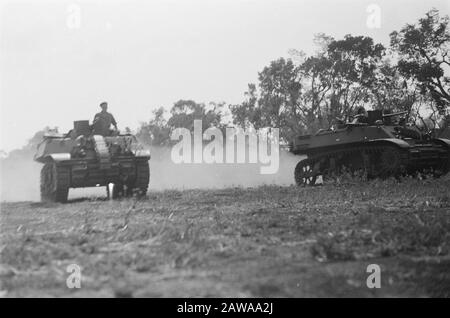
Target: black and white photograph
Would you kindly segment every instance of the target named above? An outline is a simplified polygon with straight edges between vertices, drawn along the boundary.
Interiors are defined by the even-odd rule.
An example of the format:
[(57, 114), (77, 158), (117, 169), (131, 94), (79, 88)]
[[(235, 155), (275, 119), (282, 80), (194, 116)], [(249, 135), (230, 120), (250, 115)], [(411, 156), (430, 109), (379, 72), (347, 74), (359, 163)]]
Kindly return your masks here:
[(450, 0), (189, 0), (0, 0), (0, 298), (170, 298), (163, 310), (169, 314), (224, 315), (238, 313), (270, 316), (281, 312), (284, 298), (450, 298)]

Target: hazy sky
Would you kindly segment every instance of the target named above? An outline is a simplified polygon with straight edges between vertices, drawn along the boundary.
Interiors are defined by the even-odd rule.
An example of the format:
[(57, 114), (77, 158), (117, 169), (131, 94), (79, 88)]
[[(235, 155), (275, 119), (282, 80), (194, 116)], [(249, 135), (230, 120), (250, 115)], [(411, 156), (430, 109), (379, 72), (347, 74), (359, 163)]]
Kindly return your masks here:
[[(58, 126), (63, 132), (71, 128), (73, 120), (93, 118), (101, 101), (108, 101), (121, 129), (127, 126), (135, 129), (141, 121), (147, 121), (153, 109), (160, 106), (170, 107), (178, 99), (192, 99), (199, 102), (220, 101), (235, 103), (241, 102), (248, 83), (255, 82), (258, 72), (272, 60), (288, 55), (288, 49), (302, 50), (310, 53), (314, 51), (313, 36), (320, 32), (339, 38), (347, 34), (372, 36), (376, 41), (388, 45), (390, 31), (399, 29), (406, 23), (413, 23), (432, 7), (436, 7), (443, 14), (450, 14), (450, 2), (446, 0), (411, 1), (311, 0), (306, 1), (242, 0), (115, 1), (0, 1), (0, 76), (1, 136), (0, 149), (9, 150), (20, 147), (37, 131), (47, 126)], [(381, 10), (381, 28), (368, 28), (367, 22), (369, 4), (377, 4)]]

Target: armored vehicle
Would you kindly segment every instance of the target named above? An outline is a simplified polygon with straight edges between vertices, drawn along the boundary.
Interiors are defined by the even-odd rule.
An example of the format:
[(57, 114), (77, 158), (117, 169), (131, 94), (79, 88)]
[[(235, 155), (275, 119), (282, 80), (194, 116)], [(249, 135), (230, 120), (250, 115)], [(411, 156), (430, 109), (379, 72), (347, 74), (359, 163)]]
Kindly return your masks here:
[(364, 120), (353, 122), (341, 123), (327, 130), (320, 130), (313, 135), (307, 135), (297, 136), (290, 145), (290, 152), (299, 155), (307, 155), (306, 159), (300, 161), (296, 166), (294, 176), (297, 185), (314, 185), (329, 178), (333, 178), (346, 172), (354, 174), (363, 173), (369, 178), (376, 178), (397, 177), (403, 175), (416, 175), (420, 173), (431, 173), (437, 177), (448, 173), (450, 166), (450, 140), (443, 138), (435, 138), (430, 134), (406, 123), (405, 112), (383, 115), (380, 110), (369, 111)]
[(66, 134), (47, 133), (44, 137), (43, 141), (38, 145), (34, 160), (44, 164), (40, 178), (41, 201), (66, 202), (68, 197), (69, 188), (91, 187), (98, 186), (105, 186), (109, 197), (109, 184), (113, 185), (112, 197), (117, 198), (122, 196), (145, 195), (147, 191), (149, 182), (149, 165), (150, 153), (138, 143), (136, 137), (130, 134), (121, 134), (116, 131), (110, 131), (106, 136), (100, 135), (94, 135), (92, 127), (87, 120), (74, 122), (74, 128)]

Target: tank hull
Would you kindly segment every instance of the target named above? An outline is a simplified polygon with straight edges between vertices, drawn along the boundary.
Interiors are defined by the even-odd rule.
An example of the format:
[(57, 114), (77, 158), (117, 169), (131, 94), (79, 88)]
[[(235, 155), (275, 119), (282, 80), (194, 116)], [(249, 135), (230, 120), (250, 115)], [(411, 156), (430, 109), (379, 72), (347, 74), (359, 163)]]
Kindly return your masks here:
[(417, 131), (396, 126), (376, 126), (348, 125), (345, 129), (321, 131), (314, 135), (299, 136), (294, 140), (291, 151), (295, 154), (307, 155), (307, 159), (298, 163), (294, 173), (295, 180), (298, 185), (315, 185), (320, 175), (321, 179), (333, 178), (347, 172), (359, 174), (364, 173), (370, 178), (397, 176), (408, 174), (413, 175), (421, 172), (432, 173), (437, 177), (448, 173), (450, 166), (450, 140), (442, 138), (425, 138)]
[(145, 195), (147, 191), (150, 177), (148, 158), (124, 158), (113, 161), (108, 169), (101, 168), (102, 164), (98, 161), (94, 160), (71, 160), (56, 162), (49, 162), (45, 163), (41, 171), (41, 201), (66, 202), (70, 188), (78, 188), (106, 186), (113, 184), (113, 198), (129, 196), (134, 194), (141, 195)]
[(135, 195), (145, 195), (148, 188), (150, 175), (149, 166), (150, 154), (139, 145), (135, 137), (129, 134), (122, 135), (118, 134), (106, 136), (89, 134), (89, 125), (83, 122), (84, 126), (76, 123), (75, 128), (80, 128), (82, 132), (74, 130), (65, 135), (57, 135), (45, 136), (43, 142), (38, 146), (34, 160), (44, 164), (41, 173), (40, 187), (42, 201), (67, 202), (69, 188), (77, 188), (106, 186), (108, 196), (110, 195), (108, 185), (113, 184), (112, 198)]
[(105, 169), (101, 169), (101, 163), (97, 160), (71, 160), (58, 162), (58, 166), (66, 167), (70, 174), (69, 186), (72, 188), (90, 187), (99, 186), (105, 186), (111, 183), (133, 183), (137, 176), (137, 166), (139, 165), (148, 164), (148, 159), (144, 158), (137, 159), (135, 158), (118, 158), (110, 163), (110, 167)]

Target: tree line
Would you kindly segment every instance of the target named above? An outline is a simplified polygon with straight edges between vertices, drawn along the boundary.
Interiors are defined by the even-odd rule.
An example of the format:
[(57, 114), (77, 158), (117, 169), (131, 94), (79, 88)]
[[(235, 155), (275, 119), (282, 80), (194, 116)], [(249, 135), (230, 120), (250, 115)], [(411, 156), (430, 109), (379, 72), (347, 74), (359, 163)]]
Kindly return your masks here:
[(136, 136), (143, 142), (150, 145), (164, 145), (170, 143), (170, 133), (174, 128), (183, 127), (193, 130), (193, 119), (202, 119), (204, 130), (212, 126), (223, 128), (230, 123), (224, 123), (224, 109), (229, 108), (232, 124), (244, 128), (276, 127), (280, 129), (281, 140), (288, 141), (295, 135), (313, 132), (320, 128), (328, 128), (336, 118), (342, 119), (354, 113), (355, 109), (361, 107), (368, 109), (383, 109), (391, 111), (407, 111), (411, 119), (417, 120), (426, 114), (434, 125), (448, 126), (450, 118), (450, 77), (446, 75), (450, 68), (449, 45), (450, 41), (449, 16), (440, 16), (438, 10), (432, 9), (421, 19), (390, 34), (390, 46), (386, 47), (379, 43), (375, 43), (371, 37), (346, 35), (343, 39), (338, 39), (322, 34), (316, 34), (314, 41), (318, 50), (312, 55), (308, 56), (301, 51), (291, 50), (289, 58), (280, 58), (271, 62), (258, 73), (258, 82), (249, 84), (242, 103), (231, 105), (220, 103), (211, 103), (207, 105), (190, 100), (178, 100), (170, 110), (169, 118), (166, 120), (165, 108), (161, 107), (154, 111), (150, 120), (141, 124)]
[[(335, 119), (344, 119), (353, 114), (357, 108), (380, 109), (391, 111), (407, 111), (411, 121), (425, 123), (426, 129), (441, 128), (447, 138), (450, 134), (450, 65), (449, 48), (450, 40), (449, 17), (440, 15), (437, 9), (432, 9), (416, 22), (390, 33), (390, 46), (386, 47), (369, 37), (347, 35), (340, 40), (323, 34), (317, 34), (314, 39), (317, 49), (315, 53), (309, 56), (299, 50), (289, 50), (289, 58), (282, 57), (271, 62), (258, 73), (258, 82), (249, 84), (242, 103), (230, 105), (223, 102), (198, 103), (192, 100), (178, 100), (168, 111), (164, 106), (154, 110), (149, 121), (141, 123), (136, 135), (143, 144), (163, 146), (171, 144), (170, 135), (174, 129), (182, 127), (193, 131), (194, 119), (201, 119), (203, 130), (214, 126), (224, 131), (227, 126), (233, 125), (244, 129), (274, 127), (279, 128), (280, 142), (289, 142), (297, 134), (313, 133), (319, 129), (329, 127)], [(57, 131), (48, 127), (34, 135), (23, 148), (10, 152), (10, 157), (24, 153), (33, 153), (47, 130)], [(2, 153), (2, 158), (8, 154)]]

